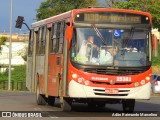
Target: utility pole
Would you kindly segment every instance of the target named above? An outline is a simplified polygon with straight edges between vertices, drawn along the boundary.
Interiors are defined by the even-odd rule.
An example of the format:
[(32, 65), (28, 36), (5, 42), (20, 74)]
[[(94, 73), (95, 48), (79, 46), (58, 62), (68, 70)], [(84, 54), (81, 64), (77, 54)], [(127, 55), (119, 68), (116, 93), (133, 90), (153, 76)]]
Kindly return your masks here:
[(11, 84), (11, 67), (12, 53), (12, 0), (10, 0), (10, 35), (9, 48), (9, 70), (8, 83), (8, 90), (12, 89), (10, 88)]

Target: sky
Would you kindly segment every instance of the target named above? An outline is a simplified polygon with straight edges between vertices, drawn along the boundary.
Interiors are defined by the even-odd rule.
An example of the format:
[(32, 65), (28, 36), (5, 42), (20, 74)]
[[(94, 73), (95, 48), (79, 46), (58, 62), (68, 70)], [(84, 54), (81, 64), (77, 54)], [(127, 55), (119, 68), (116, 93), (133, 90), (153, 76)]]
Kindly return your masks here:
[[(12, 33), (28, 33), (29, 31), (25, 25), (23, 25), (21, 29), (15, 28), (16, 21), (18, 16), (23, 16), (25, 21), (24, 22), (30, 27), (32, 23), (36, 21), (36, 9), (38, 9), (42, 1), (43, 2), (47, 0), (12, 0), (12, 5), (13, 8), (12, 17), (13, 15), (12, 20)], [(0, 33), (10, 33), (10, 2), (11, 0), (0, 0)], [(98, 0), (103, 3), (104, 3), (103, 1), (105, 0)]]
[[(30, 27), (32, 22), (35, 22), (36, 16), (36, 9), (38, 9), (42, 1), (43, 2), (47, 0), (12, 0), (12, 1), (13, 12), (12, 17), (13, 15), (12, 20), (13, 18), (12, 22), (13, 26), (12, 24), (12, 32), (15, 33), (28, 33), (28, 30), (26, 26), (24, 25), (23, 25), (21, 30), (16, 28), (15, 27), (16, 21), (18, 16), (24, 16), (24, 20), (25, 20), (24, 22), (28, 24), (29, 28)], [(10, 31), (10, 2), (11, 0), (0, 0), (0, 33), (9, 33)]]

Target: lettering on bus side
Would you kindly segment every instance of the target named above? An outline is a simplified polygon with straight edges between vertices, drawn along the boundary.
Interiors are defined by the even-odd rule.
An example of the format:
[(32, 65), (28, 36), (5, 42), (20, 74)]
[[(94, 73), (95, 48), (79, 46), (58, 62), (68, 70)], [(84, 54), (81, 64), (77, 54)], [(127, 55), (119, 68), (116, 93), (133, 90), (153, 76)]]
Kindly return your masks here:
[(91, 79), (93, 80), (97, 80), (108, 81), (108, 78), (97, 77), (92, 77)]

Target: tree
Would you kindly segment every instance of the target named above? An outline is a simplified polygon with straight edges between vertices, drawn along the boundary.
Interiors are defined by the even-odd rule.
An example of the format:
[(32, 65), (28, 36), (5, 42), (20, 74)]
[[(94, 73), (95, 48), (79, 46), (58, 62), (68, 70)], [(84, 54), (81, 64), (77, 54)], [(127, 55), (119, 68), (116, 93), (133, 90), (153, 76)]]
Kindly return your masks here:
[(111, 6), (117, 3), (115, 2), (123, 2), (125, 0), (105, 0), (106, 4), (110, 7), (113, 7)]
[(21, 56), (25, 62), (26, 60), (27, 62), (27, 57), (28, 47), (26, 46), (24, 46), (24, 48), (18, 51), (17, 54)]
[(39, 8), (38, 10), (37, 8), (37, 16), (36, 14), (37, 20), (41, 20), (55, 15), (71, 10), (71, 9), (86, 8), (89, 6), (97, 6), (98, 2), (98, 0), (47, 0), (46, 2), (42, 2)]
[(160, 0), (129, 0), (125, 2), (115, 2), (113, 6), (112, 7), (118, 8), (129, 9), (142, 11), (151, 13), (153, 21), (153, 27), (155, 28), (159, 28), (160, 30), (160, 10), (159, 12), (160, 8)]
[(9, 38), (5, 36), (1, 36), (0, 39), (0, 53), (2, 48), (1, 47), (2, 44), (3, 46), (4, 42)]
[(0, 45), (4, 44), (4, 42), (9, 38), (5, 36), (1, 36), (0, 39)]

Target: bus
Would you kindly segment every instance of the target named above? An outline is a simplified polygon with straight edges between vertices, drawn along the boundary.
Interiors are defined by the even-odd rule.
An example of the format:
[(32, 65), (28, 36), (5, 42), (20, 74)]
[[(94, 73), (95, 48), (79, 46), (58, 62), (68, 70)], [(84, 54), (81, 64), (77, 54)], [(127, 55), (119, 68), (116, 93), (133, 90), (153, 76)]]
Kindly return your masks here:
[[(75, 9), (31, 24), (31, 28), (28, 51), (27, 68), (27, 86), (29, 90), (36, 92), (36, 100), (38, 105), (42, 105), (47, 103), (54, 106), (55, 98), (59, 98), (60, 104), (63, 111), (70, 111), (74, 102), (84, 103), (88, 105), (88, 107), (104, 107), (108, 103), (122, 104), (122, 110), (125, 112), (134, 112), (135, 100), (140, 99), (149, 100), (151, 91), (151, 61), (152, 45), (151, 32), (152, 18), (150, 13), (132, 10), (108, 8), (93, 8)], [(88, 38), (93, 39), (89, 42)]]

